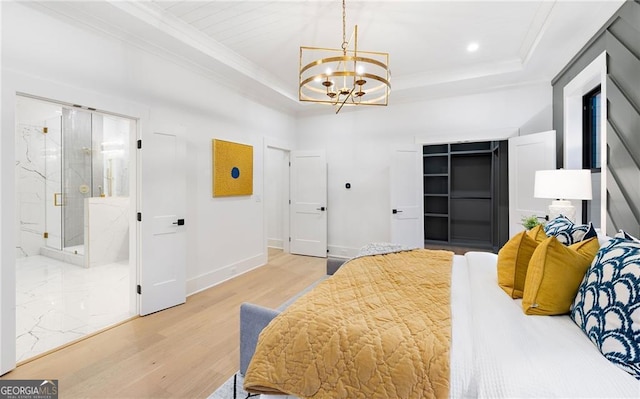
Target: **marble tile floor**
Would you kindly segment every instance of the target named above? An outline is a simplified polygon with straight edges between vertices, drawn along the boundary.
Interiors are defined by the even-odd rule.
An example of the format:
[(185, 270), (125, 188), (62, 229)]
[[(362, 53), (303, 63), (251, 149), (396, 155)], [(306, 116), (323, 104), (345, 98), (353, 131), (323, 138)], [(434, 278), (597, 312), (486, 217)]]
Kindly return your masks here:
[(39, 255), (16, 259), (16, 332), (17, 336), (16, 361), (20, 362), (124, 320), (132, 316), (129, 310), (129, 265), (127, 261), (88, 268), (84, 268)]

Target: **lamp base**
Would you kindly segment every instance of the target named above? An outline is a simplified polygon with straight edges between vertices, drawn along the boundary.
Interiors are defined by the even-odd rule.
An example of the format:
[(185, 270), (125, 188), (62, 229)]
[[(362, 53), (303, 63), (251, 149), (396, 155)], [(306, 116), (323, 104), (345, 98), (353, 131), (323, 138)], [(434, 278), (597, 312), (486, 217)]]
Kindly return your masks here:
[(570, 220), (575, 223), (575, 216), (576, 210), (569, 200), (554, 200), (548, 208), (549, 214), (549, 220), (553, 220), (559, 216), (562, 215)]

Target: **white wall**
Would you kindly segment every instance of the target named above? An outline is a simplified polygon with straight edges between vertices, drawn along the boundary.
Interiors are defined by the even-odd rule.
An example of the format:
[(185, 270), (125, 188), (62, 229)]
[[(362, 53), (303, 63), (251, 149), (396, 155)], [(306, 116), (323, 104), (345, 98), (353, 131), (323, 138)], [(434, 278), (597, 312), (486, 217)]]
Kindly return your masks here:
[[(0, 312), (1, 316), (0, 321), (0, 374), (6, 373), (15, 363), (16, 354), (15, 345), (6, 346), (16, 339), (15, 312), (16, 291), (15, 286), (15, 267), (1, 267), (9, 261), (15, 262), (15, 253), (12, 253), (16, 234), (14, 221), (15, 213), (0, 212)], [(4, 180), (15, 173), (15, 166), (10, 166), (8, 160), (12, 158), (13, 148), (5, 148), (4, 143), (0, 148), (0, 210), (13, 204), (11, 197), (15, 195), (15, 190), (5, 187)], [(2, 128), (6, 122), (4, 111), (6, 107), (4, 91), (4, 76), (0, 72), (0, 138), (10, 134)], [(3, 43), (5, 36), (0, 26), (0, 62), (3, 58)], [(4, 4), (0, 1), (0, 24), (4, 18)], [(6, 324), (2, 318), (12, 321)], [(14, 230), (13, 235), (10, 230)]]
[[(370, 242), (390, 241), (390, 157), (392, 149), (418, 142), (426, 142), (431, 137), (440, 140), (444, 137), (451, 141), (482, 140), (505, 136), (505, 132), (512, 134), (528, 134), (551, 129), (552, 117), (551, 107), (552, 93), (550, 83), (543, 83), (499, 90), (473, 95), (444, 98), (416, 103), (394, 104), (392, 96), (387, 108), (376, 107), (343, 110), (336, 116), (329, 107), (324, 114), (297, 118), (297, 150), (326, 149), (328, 168), (328, 241), (330, 254), (352, 256), (362, 246)], [(344, 185), (350, 181), (352, 188), (347, 190)]]
[[(14, 308), (15, 292), (7, 282), (15, 282), (15, 228), (12, 222), (15, 214), (14, 187), (14, 118), (15, 92), (21, 92), (70, 103), (75, 103), (138, 118), (141, 139), (155, 131), (185, 131), (188, 155), (188, 213), (185, 217), (188, 243), (187, 276), (187, 292), (191, 293), (266, 262), (266, 240), (264, 236), (262, 164), (264, 139), (268, 137), (293, 146), (295, 119), (291, 116), (251, 101), (176, 60), (147, 52), (106, 35), (75, 26), (53, 18), (23, 4), (2, 2), (2, 112), (0, 166), (2, 194), (0, 246), (2, 287), (0, 307), (2, 312), (0, 363), (0, 373), (9, 369), (15, 360), (15, 355), (8, 343), (15, 339)], [(215, 199), (211, 198), (211, 141), (212, 137), (254, 145), (254, 197)]]

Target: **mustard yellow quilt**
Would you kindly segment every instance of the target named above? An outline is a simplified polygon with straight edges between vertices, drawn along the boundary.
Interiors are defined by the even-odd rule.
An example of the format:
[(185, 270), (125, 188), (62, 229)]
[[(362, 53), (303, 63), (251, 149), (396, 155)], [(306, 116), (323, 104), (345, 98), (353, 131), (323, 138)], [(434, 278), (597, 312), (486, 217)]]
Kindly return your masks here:
[(272, 394), (289, 394), (304, 398), (398, 398), (446, 398), (449, 391), (449, 357), (451, 334), (450, 289), (453, 252), (418, 249), (410, 251), (358, 258), (345, 263), (336, 274), (299, 299), (271, 322), (261, 333), (255, 353), (245, 377), (245, 389), (250, 392)]

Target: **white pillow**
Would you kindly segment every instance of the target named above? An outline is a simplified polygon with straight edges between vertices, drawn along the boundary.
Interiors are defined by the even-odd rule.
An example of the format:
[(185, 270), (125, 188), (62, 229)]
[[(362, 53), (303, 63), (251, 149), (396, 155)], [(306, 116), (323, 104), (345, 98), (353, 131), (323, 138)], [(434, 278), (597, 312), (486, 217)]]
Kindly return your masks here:
[(601, 248), (609, 244), (610, 242), (613, 238), (603, 233), (600, 228), (596, 228), (595, 230), (596, 230), (598, 240), (600, 247)]

